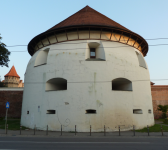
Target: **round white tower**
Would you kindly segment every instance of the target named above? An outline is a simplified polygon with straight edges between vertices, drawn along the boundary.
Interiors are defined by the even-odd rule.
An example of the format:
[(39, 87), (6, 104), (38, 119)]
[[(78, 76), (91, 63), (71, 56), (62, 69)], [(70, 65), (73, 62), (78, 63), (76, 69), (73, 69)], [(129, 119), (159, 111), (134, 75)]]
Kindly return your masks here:
[(123, 130), (131, 130), (134, 124), (136, 129), (142, 128), (148, 125), (153, 125), (154, 123), (149, 72), (147, 65), (144, 59), (148, 51), (148, 44), (142, 37), (87, 6), (76, 13), (50, 29), (32, 39), (28, 46), (29, 53), (32, 57), (28, 64), (25, 76), (25, 82), (22, 109), (21, 125), (28, 127), (33, 129), (35, 124), (38, 129), (45, 130), (48, 124), (49, 130), (60, 131), (61, 124), (64, 131), (74, 131), (75, 125), (77, 125), (77, 132), (88, 132), (91, 124), (93, 132), (103, 131), (104, 125), (106, 126), (106, 131), (113, 131), (118, 130), (118, 125)]

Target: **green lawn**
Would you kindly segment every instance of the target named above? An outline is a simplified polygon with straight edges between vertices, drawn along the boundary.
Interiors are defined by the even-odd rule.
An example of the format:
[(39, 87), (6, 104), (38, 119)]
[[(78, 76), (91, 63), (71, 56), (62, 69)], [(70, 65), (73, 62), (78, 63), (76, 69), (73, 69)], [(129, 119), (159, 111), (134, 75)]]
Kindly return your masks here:
[[(7, 122), (9, 131), (10, 130), (20, 130), (20, 119), (11, 119), (13, 120), (8, 120)], [(0, 129), (5, 129), (5, 120), (0, 119)], [(26, 127), (22, 127), (23, 130), (28, 128), (26, 128)]]
[[(20, 130), (20, 119), (10, 119), (7, 121), (8, 127), (8, 129), (11, 130)], [(161, 126), (160, 124), (156, 124), (153, 126), (149, 127), (149, 132), (161, 132)], [(5, 121), (4, 119), (0, 119), (0, 129), (5, 129)], [(163, 132), (168, 132), (168, 126), (162, 125)], [(145, 128), (138, 130), (135, 131), (137, 132), (147, 132), (147, 128), (145, 126)], [(28, 129), (28, 128), (22, 126), (22, 128), (23, 130)], [(163, 120), (158, 119), (161, 121)]]
[[(156, 124), (153, 126), (149, 127), (149, 132), (161, 132), (161, 125), (157, 124)], [(148, 132), (146, 126), (145, 128), (138, 130), (135, 131), (137, 132)], [(166, 126), (162, 125), (163, 132), (168, 132), (168, 126)]]

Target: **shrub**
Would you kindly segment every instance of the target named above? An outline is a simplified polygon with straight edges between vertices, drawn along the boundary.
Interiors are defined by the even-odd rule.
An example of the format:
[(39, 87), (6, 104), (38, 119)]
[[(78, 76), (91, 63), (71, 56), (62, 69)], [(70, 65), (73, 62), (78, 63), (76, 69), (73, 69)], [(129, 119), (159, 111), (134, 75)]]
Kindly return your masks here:
[(168, 105), (158, 105), (158, 110), (161, 111), (162, 111), (162, 118), (167, 118), (167, 115), (166, 114), (168, 110)]

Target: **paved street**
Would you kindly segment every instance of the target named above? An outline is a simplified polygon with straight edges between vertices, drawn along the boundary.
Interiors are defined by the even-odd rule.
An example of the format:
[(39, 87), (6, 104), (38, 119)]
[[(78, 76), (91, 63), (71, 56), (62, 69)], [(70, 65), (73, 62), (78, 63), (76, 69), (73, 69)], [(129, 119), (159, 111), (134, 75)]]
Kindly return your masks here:
[(136, 132), (134, 137), (132, 131), (120, 132), (121, 136), (119, 136), (119, 132), (114, 132), (106, 133), (106, 136), (104, 136), (104, 133), (92, 133), (90, 137), (90, 133), (77, 133), (76, 137), (74, 132), (63, 132), (61, 137), (61, 132), (48, 132), (48, 135), (46, 135), (46, 131), (36, 131), (34, 136), (34, 131), (32, 130), (23, 130), (21, 135), (20, 136), (20, 131), (15, 131), (9, 130), (7, 135), (6, 133), (5, 135), (5, 130), (0, 129), (0, 150), (9, 149), (14, 150), (12, 149), (27, 150), (31, 149), (35, 150), (54, 149), (60, 150), (58, 149), (64, 150), (68, 149), (69, 150), (90, 150), (88, 149), (95, 150), (107, 150), (111, 149), (118, 150), (128, 150), (126, 149), (133, 150), (164, 150), (168, 149), (168, 133), (164, 131), (164, 136), (162, 136), (161, 132), (155, 132), (149, 134), (149, 137), (147, 133)]
[(0, 137), (0, 149), (15, 149), (30, 150), (28, 149), (42, 150), (46, 149), (55, 150), (55, 149), (60, 150), (58, 149), (64, 150), (68, 149), (69, 150), (89, 150), (87, 149), (96, 150), (112, 150), (110, 149), (119, 150), (128, 150), (126, 149), (133, 150), (160, 150), (164, 150), (168, 149), (168, 138), (166, 137), (120, 137), (116, 138), (104, 137), (99, 138), (94, 137), (78, 138), (80, 137), (63, 138), (61, 137), (57, 138), (53, 138), (47, 137), (49, 138), (43, 137)]

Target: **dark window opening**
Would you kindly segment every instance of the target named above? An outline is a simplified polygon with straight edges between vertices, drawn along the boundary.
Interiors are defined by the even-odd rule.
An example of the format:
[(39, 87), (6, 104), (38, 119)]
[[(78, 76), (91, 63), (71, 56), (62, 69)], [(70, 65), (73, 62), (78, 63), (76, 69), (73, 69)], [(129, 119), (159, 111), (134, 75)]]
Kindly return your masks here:
[(63, 90), (67, 90), (67, 80), (62, 78), (55, 78), (48, 80), (46, 83), (46, 91), (54, 91)]
[(132, 82), (130, 80), (123, 78), (116, 78), (118, 79), (114, 79), (112, 82), (112, 90), (123, 91), (132, 91)]
[(47, 110), (47, 114), (55, 114), (57, 112), (54, 110)]
[(151, 113), (151, 110), (149, 108), (148, 113)]
[(96, 58), (96, 53), (95, 48), (90, 48), (90, 58)]
[(143, 114), (142, 109), (133, 109), (133, 114)]
[(29, 111), (27, 111), (27, 114), (29, 114)]
[(86, 110), (86, 114), (96, 114), (96, 110), (88, 109), (90, 110)]

